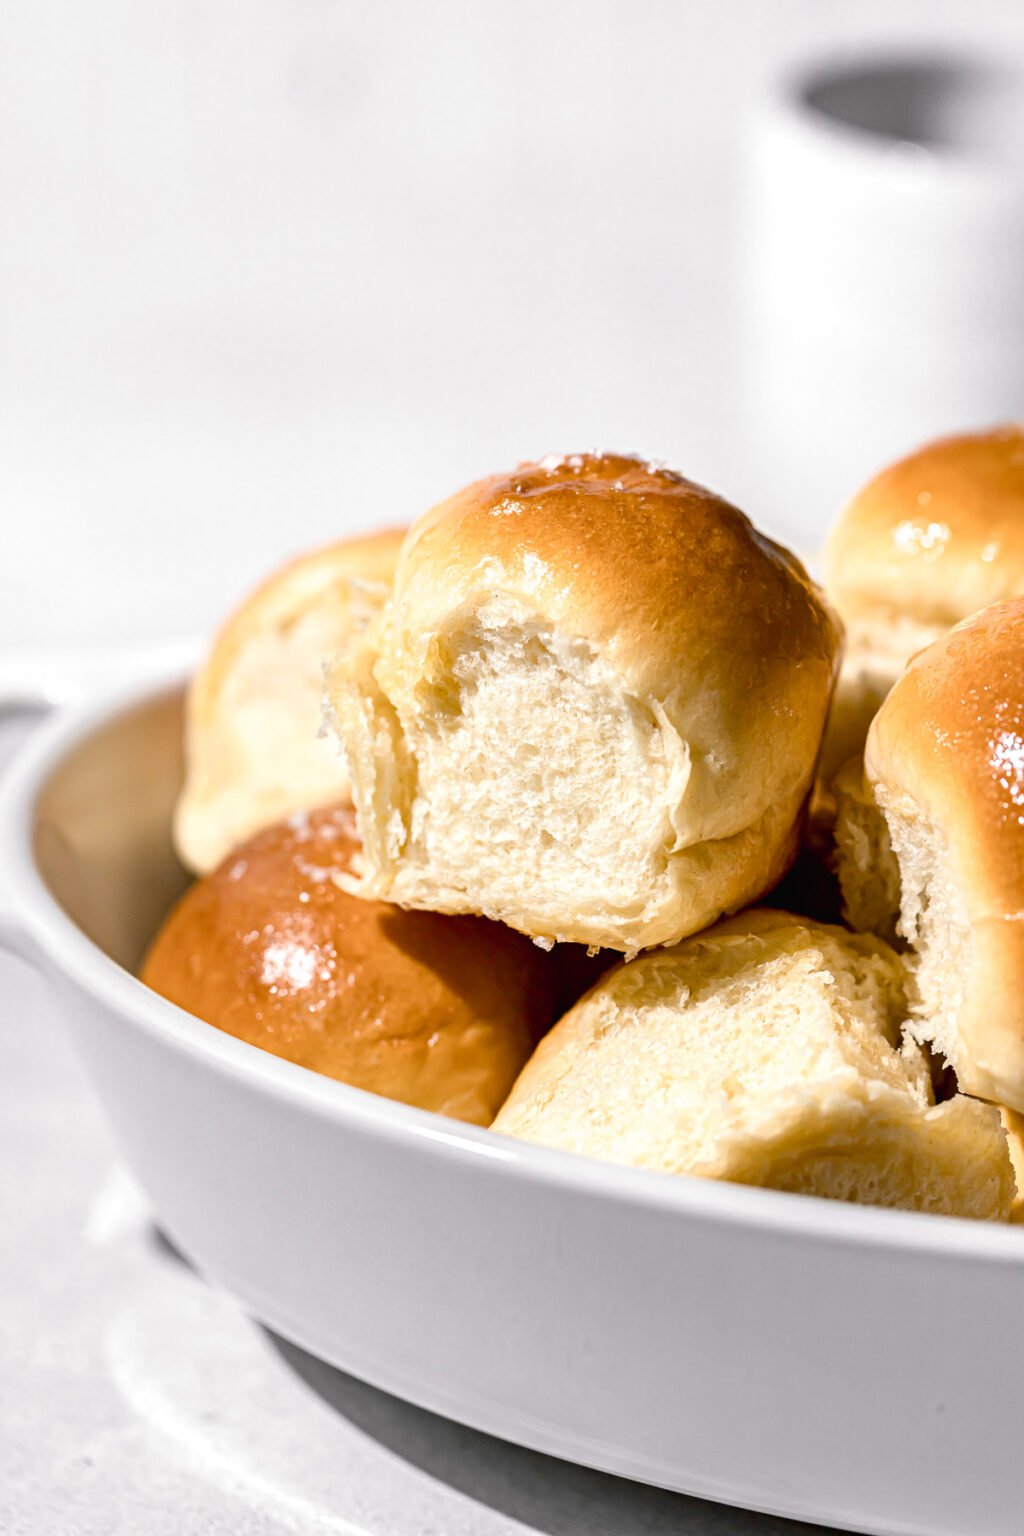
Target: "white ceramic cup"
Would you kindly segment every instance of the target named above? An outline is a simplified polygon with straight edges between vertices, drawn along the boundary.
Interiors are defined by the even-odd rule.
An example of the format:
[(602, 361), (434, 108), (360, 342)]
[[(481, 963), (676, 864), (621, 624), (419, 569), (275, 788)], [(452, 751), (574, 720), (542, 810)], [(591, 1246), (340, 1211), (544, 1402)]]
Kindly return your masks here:
[(840, 506), (875, 469), (934, 435), (1024, 415), (1024, 66), (1008, 61), (904, 53), (846, 57), (792, 67), (774, 84), (750, 122), (739, 250), (740, 376), (746, 429), (762, 507), (804, 541), (818, 541)]

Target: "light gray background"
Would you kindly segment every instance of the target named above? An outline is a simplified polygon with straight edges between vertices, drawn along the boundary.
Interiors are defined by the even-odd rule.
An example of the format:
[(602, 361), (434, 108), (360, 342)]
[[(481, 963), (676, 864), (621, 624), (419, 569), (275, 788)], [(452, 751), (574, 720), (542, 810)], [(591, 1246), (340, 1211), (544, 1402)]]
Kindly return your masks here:
[(379, 522), (403, 521), (475, 475), (545, 451), (614, 444), (667, 458), (772, 522), (796, 520), (813, 543), (834, 507), (785, 508), (748, 459), (736, 401), (732, 274), (739, 145), (752, 100), (785, 58), (849, 44), (920, 39), (1019, 50), (1024, 34), (1017, 0), (705, 0), (557, 0), (340, 3), (336, 0), (33, 0), (0, 16), (0, 500), (7, 553), (0, 565), (0, 645), (164, 637), (207, 627), (250, 582), (288, 551)]

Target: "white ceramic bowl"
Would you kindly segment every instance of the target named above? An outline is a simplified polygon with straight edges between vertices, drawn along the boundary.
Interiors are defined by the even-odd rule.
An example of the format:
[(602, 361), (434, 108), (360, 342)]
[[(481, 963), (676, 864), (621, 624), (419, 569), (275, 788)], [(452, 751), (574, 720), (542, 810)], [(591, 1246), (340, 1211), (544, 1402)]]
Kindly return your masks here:
[(1, 936), (47, 973), (122, 1147), (168, 1233), (197, 1266), (285, 1338), (384, 1389), (488, 1432), (571, 1460), (714, 1499), (872, 1532), (1007, 1536), (1022, 1529), (1018, 1477), (1024, 1349), (1024, 1238), (1019, 1230), (837, 1205), (799, 1197), (621, 1169), (501, 1139), (321, 1078), (216, 1031), (146, 990), (131, 971), (183, 876), (169, 845), (169, 815), (180, 777), (181, 688), (172, 686), (126, 695), (55, 717), (38, 731), (9, 773), (0, 798)]

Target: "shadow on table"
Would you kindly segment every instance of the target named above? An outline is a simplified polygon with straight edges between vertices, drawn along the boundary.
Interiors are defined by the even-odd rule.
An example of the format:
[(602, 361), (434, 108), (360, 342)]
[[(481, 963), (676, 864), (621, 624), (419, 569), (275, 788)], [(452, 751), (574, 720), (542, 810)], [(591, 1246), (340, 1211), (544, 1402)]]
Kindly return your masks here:
[(622, 1479), (511, 1445), (408, 1404), (335, 1369), (266, 1330), (269, 1341), (289, 1369), (331, 1409), (395, 1455), (453, 1489), (545, 1536), (712, 1536), (822, 1536), (822, 1529), (779, 1518), (740, 1511)]
[[(281, 1361), (321, 1402), (383, 1448), (444, 1485), (507, 1518), (542, 1536), (829, 1536), (821, 1527), (741, 1510), (620, 1478), (510, 1444), (400, 1400), (323, 1362), (256, 1323)], [(165, 1259), (190, 1264), (163, 1232), (154, 1227), (150, 1237)]]

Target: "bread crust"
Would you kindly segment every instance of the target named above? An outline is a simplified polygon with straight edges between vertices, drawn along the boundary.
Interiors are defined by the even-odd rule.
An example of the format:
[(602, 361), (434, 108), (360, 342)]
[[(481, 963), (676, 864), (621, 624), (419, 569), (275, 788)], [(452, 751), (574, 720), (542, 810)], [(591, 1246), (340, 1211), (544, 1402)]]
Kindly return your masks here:
[(226, 675), (232, 670), (240, 652), (255, 635), (293, 623), (312, 602), (337, 585), (346, 591), (352, 582), (390, 589), (406, 529), (399, 526), (335, 542), (298, 554), (273, 571), (244, 598), (219, 627), (204, 663), (197, 671), (190, 693), (190, 705), (201, 718), (212, 713), (222, 692)]
[[(514, 471), (475, 482), (413, 524), (396, 572), (391, 628), (395, 654), (391, 664), (425, 668), (430, 642), (452, 610), (497, 590), (527, 603), (566, 633), (584, 637), (614, 664), (639, 698), (663, 698), (669, 706), (697, 680), (751, 714), (797, 711), (803, 686), (815, 669), (830, 675), (839, 639), (835, 620), (798, 558), (757, 531), (742, 511), (673, 470), (631, 456), (580, 454), (522, 464)], [(752, 738), (763, 718), (746, 727)]]
[[(243, 601), (221, 627), (190, 685), (186, 714), (186, 778), (175, 816), (175, 838), (180, 857), (193, 872), (209, 872), (239, 840), (295, 810), (343, 799), (351, 791), (347, 770), (332, 744), (317, 739), (321, 724), (322, 663), (379, 609), (390, 590), (404, 530), (392, 529), (336, 543), (301, 555), (275, 572)], [(257, 730), (245, 718), (254, 698), (266, 715)], [(296, 630), (305, 622), (310, 636), (300, 642)]]
[(946, 437), (928, 444), (883, 470), (862, 489), (842, 514), (825, 545), (826, 587), (859, 645), (864, 631), (883, 625), (907, 624), (908, 636), (900, 648), (904, 660), (933, 637), (927, 629), (948, 628), (981, 608), (1024, 591), (1024, 425), (1010, 424), (988, 431)]
[(969, 963), (962, 977), (963, 995), (956, 1023), (962, 1050), (955, 1064), (962, 1088), (1024, 1111), (1024, 597), (991, 606), (962, 623), (913, 659), (873, 721), (865, 750), (865, 777), (881, 810), (918, 826), (945, 850), (970, 932)]
[(406, 912), (349, 895), (339, 888), (335, 877), (351, 870), (360, 848), (351, 807), (327, 807), (265, 829), (236, 850), (215, 871), (191, 887), (170, 914), (144, 961), (141, 980), (171, 1001), (229, 1033), (307, 1068), (379, 1094), (482, 1125), (488, 1124), (564, 995), (566, 981), (580, 989), (585, 974), (562, 976), (557, 958), (545, 955), (521, 936), (478, 918)]
[[(362, 649), (328, 670), (328, 693), (353, 770), (374, 894), (412, 904), (485, 911), (539, 937), (568, 938), (627, 950), (674, 940), (759, 894), (782, 875), (795, 850), (797, 821), (811, 781), (841, 647), (841, 625), (796, 557), (759, 533), (738, 509), (675, 472), (626, 455), (581, 454), (543, 460), (476, 482), (418, 519), (403, 546), (390, 606)], [(448, 638), (454, 625), (511, 604), (562, 643), (582, 646), (684, 763), (685, 790), (665, 812), (672, 836), (665, 857), (679, 872), (680, 886), (713, 893), (703, 905), (682, 893), (672, 914), (645, 918), (647, 892), (635, 892), (634, 912), (605, 923), (565, 911), (563, 926), (511, 906), (488, 907), (485, 892), (430, 891), (428, 875), (414, 879), (400, 849), (416, 809), (379, 785), (411, 783), (417, 775), (407, 725), (423, 717), (423, 698), (442, 699), (453, 690)], [(389, 737), (386, 763), (377, 749)]]

